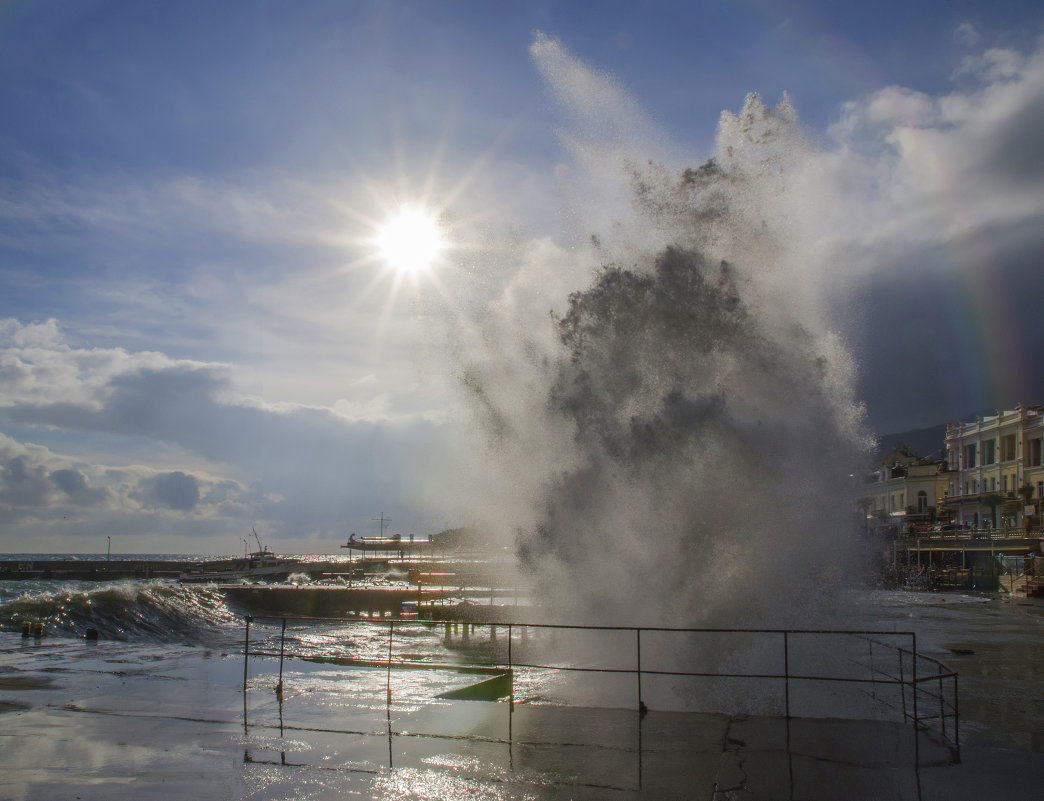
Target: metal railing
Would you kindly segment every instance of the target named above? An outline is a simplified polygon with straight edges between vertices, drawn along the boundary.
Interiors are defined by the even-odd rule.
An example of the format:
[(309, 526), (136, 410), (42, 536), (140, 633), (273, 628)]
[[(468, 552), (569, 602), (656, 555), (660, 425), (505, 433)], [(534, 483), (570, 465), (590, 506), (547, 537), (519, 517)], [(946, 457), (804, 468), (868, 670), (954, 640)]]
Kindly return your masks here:
[[(284, 659), (299, 657), (312, 659), (316, 657), (286, 651), (287, 624), (313, 626), (326, 624), (388, 626), (387, 647), (382, 658), (338, 659), (337, 663), (386, 668), (387, 705), (392, 705), (392, 669), (424, 668), (506, 675), (511, 708), (515, 703), (514, 671), (522, 669), (628, 676), (634, 677), (634, 704), (642, 718), (647, 711), (647, 690), (642, 681), (671, 679), (738, 680), (769, 682), (782, 694), (782, 716), (786, 721), (786, 746), (790, 749), (790, 720), (809, 710), (795, 709), (796, 694), (804, 704), (813, 696), (798, 694), (797, 687), (813, 685), (843, 686), (855, 690), (875, 707), (890, 709), (894, 718), (913, 725), (915, 761), (919, 765), (919, 734), (932, 733), (950, 749), (953, 760), (960, 761), (958, 674), (936, 659), (917, 652), (916, 633), (863, 630), (819, 630), (640, 627), (521, 623), (434, 623), (403, 618), (309, 617), (257, 615), (245, 617), (243, 689), (245, 702), (250, 656), (279, 657), (279, 675), (275, 693), (282, 699)], [(463, 625), (463, 640), (477, 629), (490, 629), (490, 642), (496, 641), (503, 647), (486, 662), (442, 664), (394, 658), (396, 627), (444, 627), (448, 639), (459, 625)], [(539, 632), (550, 634), (588, 632), (601, 636), (633, 638), (628, 663), (611, 666), (543, 659), (536, 662), (516, 650), (515, 640), (530, 640)], [(649, 646), (652, 637), (753, 639), (762, 666), (774, 656), (776, 666), (744, 670), (715, 668), (699, 670), (663, 664), (677, 659), (677, 650)], [(280, 622), (279, 651), (251, 651), (250, 628), (253, 620)], [(812, 641), (825, 639), (843, 642), (840, 649), (815, 648)], [(817, 663), (826, 663), (833, 673), (813, 670)], [(506, 630), (506, 637), (497, 641), (496, 630)], [(643, 634), (647, 643), (643, 657)], [(623, 649), (613, 649), (618, 658)]]
[[(888, 642), (869, 632), (863, 632), (868, 648), (871, 673), (875, 680), (873, 694), (875, 700), (894, 709), (896, 705), (886, 697), (879, 697), (876, 691), (876, 677), (880, 676), (885, 683), (898, 686), (900, 692), (898, 707), (904, 721), (911, 722), (916, 731), (929, 731), (935, 729), (943, 742), (952, 746), (955, 759), (960, 761), (959, 731), (958, 674), (940, 661), (917, 651), (915, 633), (903, 632), (901, 636), (910, 637), (910, 647), (906, 648)], [(888, 667), (874, 662), (874, 645), (890, 654), (897, 669), (896, 673), (890, 672)]]
[(1000, 586), (1012, 596), (1019, 594), (1027, 595), (1033, 593), (1044, 578), (1044, 558), (1038, 556), (1016, 557), (1007, 557), (1002, 555), (998, 557), (1001, 570)]

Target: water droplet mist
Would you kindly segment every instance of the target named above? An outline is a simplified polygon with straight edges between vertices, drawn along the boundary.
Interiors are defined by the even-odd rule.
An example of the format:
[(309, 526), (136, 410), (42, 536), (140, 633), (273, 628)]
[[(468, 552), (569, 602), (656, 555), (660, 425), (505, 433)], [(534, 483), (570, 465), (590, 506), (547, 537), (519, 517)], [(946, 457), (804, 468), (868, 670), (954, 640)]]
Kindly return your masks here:
[(695, 168), (671, 169), (649, 160), (653, 128), (612, 82), (573, 60), (558, 43), (538, 35), (533, 55), (573, 123), (564, 139), (574, 181), (563, 189), (575, 237), (568, 248), (539, 242), (520, 254), (503, 294), (483, 305), (473, 342), (459, 345), (462, 381), (484, 440), (482, 463), (473, 480), (473, 519), (509, 541), (551, 613), (560, 620), (650, 626), (760, 626), (803, 623), (854, 569), (852, 480), (865, 447), (861, 408), (853, 396), (854, 370), (845, 348), (822, 324), (816, 312), (815, 274), (803, 256), (812, 244), (802, 240), (795, 191), (808, 151), (793, 110), (785, 100), (773, 110), (751, 95), (739, 114), (722, 114), (715, 156)]

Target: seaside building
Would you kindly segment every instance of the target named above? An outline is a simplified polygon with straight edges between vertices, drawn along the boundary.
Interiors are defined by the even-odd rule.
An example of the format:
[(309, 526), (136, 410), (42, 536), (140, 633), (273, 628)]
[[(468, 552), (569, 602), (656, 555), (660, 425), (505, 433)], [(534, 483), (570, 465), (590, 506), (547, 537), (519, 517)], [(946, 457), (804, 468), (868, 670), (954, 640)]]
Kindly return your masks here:
[(860, 504), (866, 515), (869, 527), (893, 526), (898, 534), (918, 528), (925, 528), (942, 520), (949, 521), (942, 506), (950, 485), (947, 461), (916, 456), (907, 446), (900, 444), (895, 447), (867, 477), (867, 485), (863, 492)]
[(956, 522), (974, 529), (1036, 529), (1040, 527), (1042, 507), (1044, 503), (1044, 465), (1042, 461), (1042, 442), (1044, 438), (1044, 407), (1019, 404), (1014, 410), (1000, 411), (995, 415), (981, 416), (970, 422), (949, 422), (945, 436), (948, 478), (943, 504)]

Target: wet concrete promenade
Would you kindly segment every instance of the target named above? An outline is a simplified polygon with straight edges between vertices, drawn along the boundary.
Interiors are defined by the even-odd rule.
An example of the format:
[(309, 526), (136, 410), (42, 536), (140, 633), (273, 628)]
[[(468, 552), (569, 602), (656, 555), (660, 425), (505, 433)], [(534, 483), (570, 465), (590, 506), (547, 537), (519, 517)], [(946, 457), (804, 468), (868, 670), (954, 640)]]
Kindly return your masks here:
[(288, 663), (282, 699), (274, 693), (277, 660), (251, 660), (247, 693), (242, 692), (242, 654), (187, 647), (49, 640), (26, 642), (13, 635), (0, 635), (0, 747), (4, 755), (0, 799), (346, 799), (706, 799), (710, 801), (811, 800), (1039, 798), (1041, 754), (966, 743), (960, 764), (953, 764), (952, 751), (922, 735), (916, 760), (912, 729), (900, 723), (799, 719), (785, 719), (651, 711), (641, 722), (635, 711), (538, 705), (437, 700), (435, 694), (469, 680), (451, 672), (403, 673), (388, 705), (385, 670), (338, 669), (296, 661)]

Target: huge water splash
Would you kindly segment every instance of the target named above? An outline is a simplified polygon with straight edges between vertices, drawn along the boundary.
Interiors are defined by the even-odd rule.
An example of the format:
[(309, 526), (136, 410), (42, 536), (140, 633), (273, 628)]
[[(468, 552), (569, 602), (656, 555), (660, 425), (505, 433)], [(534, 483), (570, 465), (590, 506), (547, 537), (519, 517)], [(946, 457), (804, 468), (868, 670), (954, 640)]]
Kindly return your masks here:
[[(510, 530), (524, 568), (531, 573), (547, 606), (568, 620), (651, 625), (780, 625), (802, 620), (852, 568), (851, 483), (864, 442), (861, 407), (853, 400), (853, 368), (843, 347), (818, 320), (814, 282), (795, 211), (795, 192), (809, 151), (789, 103), (770, 109), (751, 95), (739, 114), (722, 114), (715, 156), (698, 167), (672, 170), (648, 159), (651, 126), (612, 82), (576, 62), (555, 42), (540, 36), (532, 47), (535, 59), (574, 123), (563, 138), (575, 175), (564, 191), (577, 235), (570, 248), (531, 248), (505, 294), (487, 306), (481, 322), (481, 355), (469, 351), (462, 374), (490, 446), (474, 494), (490, 503), (475, 515), (489, 526)], [(533, 287), (554, 288), (561, 296), (542, 297)]]

